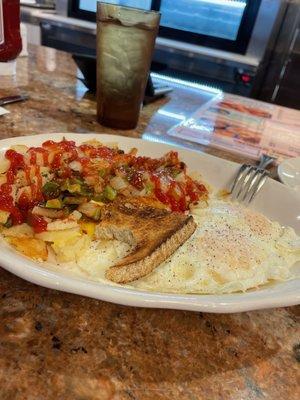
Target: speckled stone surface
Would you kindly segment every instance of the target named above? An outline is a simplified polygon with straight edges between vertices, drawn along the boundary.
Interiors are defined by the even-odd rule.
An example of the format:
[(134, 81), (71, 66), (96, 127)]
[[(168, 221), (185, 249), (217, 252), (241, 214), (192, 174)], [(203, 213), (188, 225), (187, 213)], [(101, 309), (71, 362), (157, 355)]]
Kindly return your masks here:
[[(299, 327), (300, 307), (293, 307), (227, 315), (218, 315), (167, 310), (142, 309), (120, 306), (39, 287), (24, 281), (0, 268), (0, 400), (112, 400), (153, 399), (253, 400), (266, 399), (295, 400), (300, 398), (300, 331)], [(112, 133), (116, 132), (100, 126), (95, 122), (95, 104), (92, 96), (85, 96), (85, 87), (76, 80), (76, 69), (70, 56), (50, 49), (40, 47), (31, 49), (30, 58), (19, 60), (17, 77), (14, 82), (0, 77), (0, 97), (18, 92), (27, 92), (31, 100), (6, 107), (12, 112), (0, 118), (0, 138), (46, 132), (79, 132), (90, 131)], [(170, 99), (154, 103), (143, 110), (137, 130), (117, 133), (132, 136), (139, 136), (147, 129), (157, 129), (160, 121), (151, 122), (153, 114), (157, 109), (179, 95), (175, 90)], [(226, 158), (226, 153), (216, 153)]]

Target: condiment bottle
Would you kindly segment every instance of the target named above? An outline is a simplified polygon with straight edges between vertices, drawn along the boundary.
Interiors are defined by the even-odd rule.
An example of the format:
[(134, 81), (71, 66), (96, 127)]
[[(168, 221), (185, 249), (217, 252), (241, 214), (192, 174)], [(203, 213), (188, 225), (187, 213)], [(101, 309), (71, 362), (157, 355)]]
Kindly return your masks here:
[(0, 75), (2, 74), (6, 75), (12, 73), (15, 67), (15, 60), (20, 53), (22, 49), (22, 42), (20, 32), (20, 0), (0, 0)]

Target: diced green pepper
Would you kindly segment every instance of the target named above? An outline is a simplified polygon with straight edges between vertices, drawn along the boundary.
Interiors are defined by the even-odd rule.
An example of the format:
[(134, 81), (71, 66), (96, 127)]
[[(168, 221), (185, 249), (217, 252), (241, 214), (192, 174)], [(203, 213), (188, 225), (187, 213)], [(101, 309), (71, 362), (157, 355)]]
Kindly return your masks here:
[(171, 176), (174, 178), (176, 178), (182, 171), (175, 168), (172, 168), (171, 171)]
[(6, 222), (6, 223), (2, 225), (6, 228), (8, 228), (12, 227), (13, 223), (12, 219), (13, 218), (9, 217)]
[(60, 186), (58, 183), (51, 181), (46, 183), (45, 183), (43, 187), (42, 188), (42, 192), (46, 199), (51, 199), (59, 197), (61, 190), (60, 191)]
[(107, 169), (103, 168), (98, 171), (100, 177), (103, 178), (107, 173)]
[(116, 190), (114, 189), (109, 185), (108, 184), (105, 188), (103, 193), (105, 198), (111, 201), (112, 201), (116, 198), (117, 194)]
[(0, 210), (0, 223), (3, 224), (7, 223), (8, 220), (10, 216), (10, 213), (9, 212)]
[(93, 197), (92, 198), (93, 201), (98, 202), (105, 202), (106, 200), (105, 195), (104, 197), (104, 193), (100, 193), (102, 194), (98, 194)]
[(76, 194), (85, 194), (85, 185), (84, 185), (81, 183), (83, 182), (76, 178), (77, 179), (72, 179), (72, 182), (70, 179), (66, 179), (61, 188), (63, 192), (64, 191), (68, 191), (69, 193)]
[(83, 179), (82, 179), (78, 177), (74, 178), (72, 178), (72, 183), (79, 184), (81, 185), (85, 183), (84, 182)]
[(94, 205), (102, 206), (106, 204), (102, 201), (96, 201), (92, 199), (90, 202), (92, 204), (96, 204)]
[(81, 187), (80, 193), (82, 196), (86, 196), (90, 198), (94, 193), (90, 187), (84, 184)]
[(65, 197), (63, 201), (65, 203), (63, 204), (72, 205), (76, 205), (81, 204), (87, 201), (87, 198), (85, 197), (79, 197), (72, 196), (68, 197)]
[(152, 193), (154, 189), (154, 184), (151, 182), (147, 182), (145, 186), (145, 190), (147, 195)]
[(95, 211), (93, 216), (92, 217), (95, 221), (99, 221), (101, 217), (101, 209), (99, 208), (98, 207)]
[(77, 183), (73, 183), (75, 184), (69, 184), (67, 188), (67, 190), (71, 193), (81, 193), (81, 185)]
[(55, 209), (61, 209), (63, 206), (62, 201), (58, 198), (54, 199), (51, 199), (46, 202), (46, 208)]

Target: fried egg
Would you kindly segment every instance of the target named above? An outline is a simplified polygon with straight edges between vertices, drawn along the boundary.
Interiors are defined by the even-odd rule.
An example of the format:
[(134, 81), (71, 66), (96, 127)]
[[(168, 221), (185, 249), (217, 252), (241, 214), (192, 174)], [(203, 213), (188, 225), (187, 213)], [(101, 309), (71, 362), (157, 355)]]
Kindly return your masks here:
[(300, 258), (300, 245), (299, 238), (292, 228), (282, 228), (279, 223), (271, 221), (261, 214), (236, 203), (214, 199), (203, 208), (194, 208), (193, 215), (198, 227), (191, 238), (186, 242), (165, 262), (153, 271), (150, 275), (131, 283), (133, 287), (145, 290), (179, 293), (230, 293), (254, 288), (272, 281), (279, 281), (286, 280), (292, 277), (291, 268)]

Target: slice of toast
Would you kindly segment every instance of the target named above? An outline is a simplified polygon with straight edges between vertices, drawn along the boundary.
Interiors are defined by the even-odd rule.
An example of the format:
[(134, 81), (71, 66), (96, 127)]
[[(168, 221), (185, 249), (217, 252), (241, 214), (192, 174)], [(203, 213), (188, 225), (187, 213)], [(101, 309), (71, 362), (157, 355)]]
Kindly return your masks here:
[(159, 208), (146, 204), (138, 199), (124, 199), (113, 203), (105, 211), (101, 222), (96, 228), (96, 237), (99, 239), (116, 239), (130, 244), (133, 248), (132, 252), (106, 271), (106, 278), (117, 283), (126, 283), (140, 278), (148, 274), (169, 257), (192, 235), (196, 228), (196, 224), (191, 216), (179, 213), (171, 212), (165, 209)]

